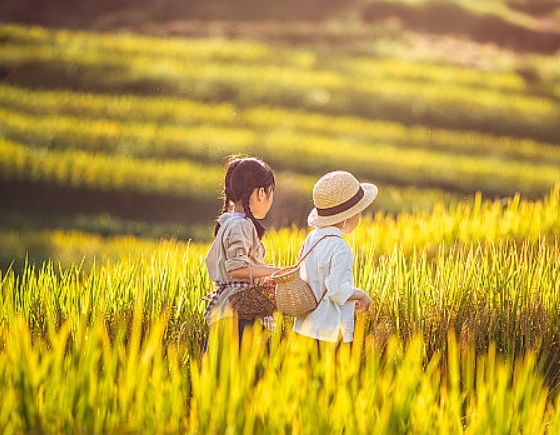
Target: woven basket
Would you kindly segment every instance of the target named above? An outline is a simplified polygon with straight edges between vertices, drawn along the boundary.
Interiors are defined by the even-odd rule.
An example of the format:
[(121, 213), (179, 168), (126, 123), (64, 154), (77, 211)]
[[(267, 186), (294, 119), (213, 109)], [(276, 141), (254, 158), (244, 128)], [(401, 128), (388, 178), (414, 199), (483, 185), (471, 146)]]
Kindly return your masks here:
[(234, 291), (228, 298), (230, 304), (236, 312), (240, 319), (251, 319), (260, 318), (272, 315), (276, 311), (275, 296), (275, 287), (271, 285), (253, 285), (252, 287), (240, 288)]
[(299, 265), (295, 265), (279, 270), (269, 277), (277, 283), (276, 294), (276, 306), (281, 313), (291, 316), (300, 316), (313, 310), (318, 306), (318, 302), (312, 290), (306, 281), (300, 277), (300, 269)]
[(303, 261), (320, 242), (329, 237), (341, 237), (333, 234), (328, 234), (321, 237), (309, 250), (305, 255), (301, 256), (297, 264), (278, 270), (269, 277), (276, 283), (276, 304), (278, 311), (286, 315), (293, 316), (300, 316), (316, 309), (320, 301), (325, 297), (327, 290), (325, 290), (319, 301), (307, 282), (300, 277), (300, 266)]

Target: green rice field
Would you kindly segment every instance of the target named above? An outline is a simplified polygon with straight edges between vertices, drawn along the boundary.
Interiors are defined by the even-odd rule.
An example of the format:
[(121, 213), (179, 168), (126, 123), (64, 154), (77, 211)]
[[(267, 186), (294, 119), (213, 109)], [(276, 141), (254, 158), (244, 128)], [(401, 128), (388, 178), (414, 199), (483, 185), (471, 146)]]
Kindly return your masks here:
[[(540, 18), (512, 11), (513, 1), (472, 5), (462, 18), (477, 19), (480, 34), (501, 13), (507, 25), (536, 33), (515, 48), (497, 40), (489, 43), (408, 31), (405, 21), (373, 22), (381, 6), (429, 17), (428, 2), (361, 2), (363, 22), (371, 14), (371, 27), (357, 24), (314, 26), (309, 23), (277, 25), (244, 22), (236, 26), (193, 24), (193, 32), (90, 31), (0, 22), (0, 435), (57, 434), (375, 434), (560, 435), (560, 62), (551, 37), (538, 49)], [(328, 170), (343, 169), (379, 186), (380, 194), (355, 231), (345, 237), (354, 254), (356, 285), (372, 295), (369, 312), (357, 315), (353, 347), (314, 346), (291, 333), (292, 319), (276, 313), (276, 331), (254, 329), (240, 349), (231, 339), (230, 325), (210, 333), (203, 317), (205, 296), (212, 288), (204, 264), (220, 199), (225, 161), (232, 154), (259, 155), (273, 167), (276, 179), (275, 202), (265, 222), (266, 262), (280, 266), (293, 265), (306, 235), (313, 183)], [(554, 12), (554, 0), (539, 0), (539, 6), (516, 2), (516, 7)], [(195, 2), (198, 13), (204, 14), (204, 2)], [(174, 29), (190, 28), (179, 21)]]
[[(316, 350), (290, 333), (290, 318), (277, 317), (278, 331), (254, 334), (238, 355), (237, 345), (210, 346), (210, 353), (202, 355), (200, 349), (207, 332), (202, 315), (205, 306), (200, 299), (211, 288), (202, 262), (209, 244), (171, 241), (157, 243), (121, 237), (103, 245), (84, 235), (45, 232), (34, 236), (50, 240), (60, 261), (90, 250), (86, 258), (98, 260), (65, 265), (54, 261), (5, 270), (0, 277), (0, 392), (3, 398), (0, 417), (4, 433), (305, 433), (331, 432), (375, 433), (516, 433), (523, 434), (558, 433), (557, 395), (560, 378), (558, 353), (560, 288), (559, 191), (555, 188), (543, 201), (529, 202), (518, 197), (507, 203), (476, 200), (453, 208), (437, 207), (432, 213), (402, 214), (397, 218), (380, 213), (365, 218), (356, 231), (347, 237), (356, 257), (355, 270), (357, 285), (370, 293), (375, 301), (367, 314), (359, 316), (354, 348)], [(282, 266), (293, 263), (306, 232), (295, 228), (270, 232), (265, 238), (269, 261)]]
[[(182, 239), (208, 240), (208, 233), (201, 226), (215, 218), (225, 158), (232, 154), (253, 154), (264, 158), (276, 170), (278, 181), (277, 200), (269, 221), (276, 227), (292, 223), (305, 227), (313, 182), (327, 171), (343, 167), (362, 179), (384, 187), (375, 207), (393, 213), (430, 208), (439, 201), (451, 206), (482, 192), (487, 198), (510, 197), (518, 193), (529, 199), (543, 198), (560, 178), (558, 57), (539, 53), (518, 54), (514, 51), (480, 46), (473, 62), (452, 57), (461, 45), (442, 53), (437, 47), (419, 49), (393, 39), (390, 55), (385, 37), (372, 40), (367, 52), (354, 47), (329, 50), (312, 44), (288, 45), (255, 38), (192, 37), (188, 38), (74, 31), (4, 24), (0, 26), (0, 71), (0, 179), (4, 193), (15, 192), (1, 220), (7, 225), (25, 221), (25, 228), (67, 227), (108, 235), (124, 231), (147, 236), (149, 225), (163, 223)], [(124, 194), (129, 198), (129, 208), (116, 204)], [(169, 230), (151, 230), (150, 236), (169, 235)], [(483, 66), (476, 63), (477, 55), (487, 63)], [(539, 78), (527, 79), (527, 69)], [(110, 217), (110, 226), (98, 223)], [(185, 207), (185, 202), (197, 203), (196, 207)]]

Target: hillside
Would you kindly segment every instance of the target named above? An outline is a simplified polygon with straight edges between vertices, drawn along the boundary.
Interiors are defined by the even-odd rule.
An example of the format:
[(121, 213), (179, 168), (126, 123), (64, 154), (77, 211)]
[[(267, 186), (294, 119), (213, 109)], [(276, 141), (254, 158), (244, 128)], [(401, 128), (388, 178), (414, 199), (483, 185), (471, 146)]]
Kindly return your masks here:
[[(121, 0), (117, 2), (106, 0), (93, 2), (85, 1), (53, 0), (42, 2), (6, 0), (0, 14), (0, 21), (68, 28), (112, 31), (126, 29), (144, 32), (152, 32), (156, 29), (166, 28), (170, 22), (175, 30), (179, 27), (183, 31), (203, 28), (207, 31), (225, 31), (229, 34), (239, 32), (239, 23), (250, 24), (259, 29), (258, 33), (293, 41), (323, 38), (329, 32), (319, 28), (335, 24), (335, 36), (344, 39), (355, 32), (355, 24), (364, 24), (369, 27), (382, 23), (390, 27), (396, 25), (402, 30), (420, 33), (465, 35), (473, 41), (495, 43), (517, 49), (552, 52), (559, 48), (559, 28), (560, 2), (556, 0), (490, 0), (483, 2), (472, 2), (457, 0), (351, 0), (344, 2), (329, 0), (310, 0), (303, 2), (292, 0), (271, 0), (264, 2), (253, 0), (240, 0), (233, 2), (226, 0), (192, 0), (185, 2), (174, 0)], [(311, 28), (302, 28), (300, 23), (312, 24)], [(281, 30), (273, 28), (279, 23)]]
[(278, 192), (268, 225), (305, 224), (313, 182), (326, 171), (343, 167), (380, 186), (381, 194), (371, 211), (397, 212), (471, 200), (477, 191), (488, 197), (508, 198), (517, 193), (532, 199), (544, 197), (560, 178), (560, 66), (558, 59), (558, 1), (535, 2), (497, 2), (477, 10), (463, 2), (348, 2), (343, 9), (338, 2), (315, 1), (296, 8), (296, 2), (269, 2), (265, 11), (252, 1), (241, 2), (234, 12), (229, 2), (191, 2), (187, 11), (170, 2), (120, 3), (98, 2), (93, 10), (91, 3), (48, 2), (32, 13), (25, 2), (11, 3), (2, 12), (0, 31), (0, 192), (4, 199), (0, 219), (4, 231), (62, 227), (109, 235), (126, 233), (152, 237), (207, 238), (218, 206), (223, 162), (230, 153), (249, 153), (264, 157), (277, 170)]

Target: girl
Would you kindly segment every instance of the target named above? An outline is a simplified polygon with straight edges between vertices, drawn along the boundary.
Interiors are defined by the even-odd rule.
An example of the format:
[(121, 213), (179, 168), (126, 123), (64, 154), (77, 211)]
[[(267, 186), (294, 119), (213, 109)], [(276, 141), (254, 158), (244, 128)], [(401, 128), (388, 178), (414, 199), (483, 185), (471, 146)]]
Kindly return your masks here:
[(360, 184), (352, 174), (344, 171), (334, 171), (323, 176), (315, 185), (313, 191), (314, 208), (308, 216), (308, 224), (316, 228), (306, 238), (302, 251), (304, 253), (317, 244), (301, 264), (301, 276), (310, 286), (319, 302), (318, 307), (312, 312), (295, 318), (293, 330), (297, 333), (319, 341), (334, 342), (353, 342), (354, 322), (354, 309), (363, 312), (367, 311), (371, 302), (369, 295), (362, 290), (354, 288), (353, 269), (353, 255), (349, 245), (341, 238), (342, 234), (349, 234), (357, 227), (363, 210), (373, 202), (379, 191), (374, 184), (364, 183)]
[[(263, 283), (267, 277), (279, 268), (264, 263), (265, 250), (261, 239), (266, 230), (258, 219), (263, 219), (270, 210), (273, 200), (275, 181), (272, 169), (262, 160), (252, 157), (238, 158), (234, 157), (229, 160), (224, 183), (224, 203), (222, 213), (217, 220), (214, 232), (214, 241), (205, 259), (209, 277), (215, 284), (215, 291), (205, 298), (210, 301), (204, 314), (210, 327), (225, 318), (234, 318), (237, 322), (238, 336), (240, 340), (246, 327), (254, 325), (256, 319), (239, 319), (229, 301), (229, 297), (233, 292), (249, 285), (251, 279), (258, 283)], [(272, 320), (269, 316), (263, 323), (269, 327)]]

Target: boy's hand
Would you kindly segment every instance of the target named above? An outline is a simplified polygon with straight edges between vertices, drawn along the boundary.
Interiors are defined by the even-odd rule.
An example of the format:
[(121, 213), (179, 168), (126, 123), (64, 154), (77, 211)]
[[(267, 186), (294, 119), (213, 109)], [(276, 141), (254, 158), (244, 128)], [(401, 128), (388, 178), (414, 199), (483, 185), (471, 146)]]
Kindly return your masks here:
[(356, 309), (357, 309), (359, 313), (363, 313), (367, 311), (368, 310), (371, 303), (371, 299), (369, 295), (365, 292), (361, 290), (361, 293), (357, 299), (356, 300)]

